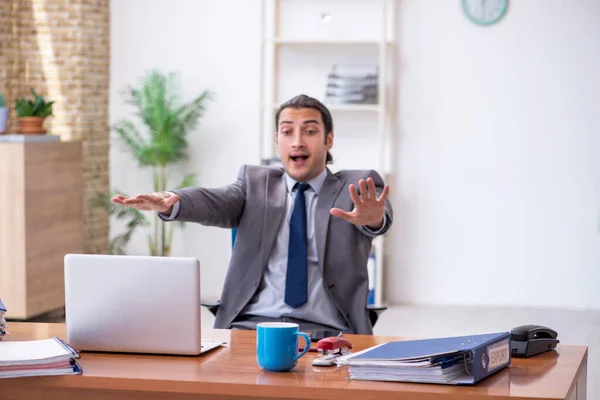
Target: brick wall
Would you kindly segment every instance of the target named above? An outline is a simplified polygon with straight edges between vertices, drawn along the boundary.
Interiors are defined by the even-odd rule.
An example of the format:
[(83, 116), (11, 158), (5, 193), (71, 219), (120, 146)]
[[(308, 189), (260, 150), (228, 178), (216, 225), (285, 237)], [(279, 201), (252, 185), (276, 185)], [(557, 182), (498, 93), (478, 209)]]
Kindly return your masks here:
[(46, 129), (53, 134), (58, 134), (65, 139), (79, 139), (83, 141), (84, 157), (85, 200), (85, 251), (90, 253), (107, 252), (109, 218), (106, 212), (89, 204), (99, 192), (109, 192), (109, 142), (108, 107), (110, 39), (109, 34), (110, 0), (12, 0), (0, 2), (0, 88), (11, 111), (8, 131), (16, 129), (15, 98), (29, 95), (30, 88), (35, 88), (38, 93), (56, 102), (54, 108), (54, 115), (45, 122)]
[[(21, 89), (19, 76), (18, 72), (21, 64), (21, 60), (19, 56), (19, 40), (18, 35), (19, 23), (19, 19), (18, 15), (21, 4), (16, 1), (0, 1), (0, 90), (3, 94), (9, 109), (14, 102), (14, 93), (18, 93)], [(9, 132), (13, 124), (10, 122), (14, 121), (14, 110), (12, 110), (9, 121)]]

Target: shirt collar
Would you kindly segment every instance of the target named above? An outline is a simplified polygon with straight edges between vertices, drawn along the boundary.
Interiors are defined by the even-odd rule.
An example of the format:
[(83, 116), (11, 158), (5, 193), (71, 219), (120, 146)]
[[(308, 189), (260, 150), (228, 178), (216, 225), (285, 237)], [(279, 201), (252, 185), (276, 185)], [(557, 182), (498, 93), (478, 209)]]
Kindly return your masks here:
[[(327, 175), (327, 168), (325, 168), (320, 174), (311, 180), (307, 182), (310, 186), (316, 193), (318, 195), (326, 179)], [(295, 184), (298, 182), (286, 173), (285, 174), (286, 183), (288, 192), (292, 192)]]

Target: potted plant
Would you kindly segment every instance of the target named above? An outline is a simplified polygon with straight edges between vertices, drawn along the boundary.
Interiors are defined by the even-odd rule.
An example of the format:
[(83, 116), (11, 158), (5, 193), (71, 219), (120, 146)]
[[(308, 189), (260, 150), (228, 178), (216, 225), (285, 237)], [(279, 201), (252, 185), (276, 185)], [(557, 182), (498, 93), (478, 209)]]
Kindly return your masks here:
[(5, 133), (7, 129), (8, 115), (8, 110), (5, 105), (5, 101), (3, 96), (0, 92), (0, 134), (4, 134)]
[[(126, 88), (126, 102), (134, 107), (136, 116), (142, 123), (137, 126), (134, 121), (128, 119), (117, 121), (112, 128), (119, 139), (124, 151), (128, 152), (138, 163), (141, 168), (151, 169), (152, 173), (153, 191), (157, 192), (166, 191), (169, 187), (178, 188), (196, 185), (196, 175), (192, 173), (185, 174), (177, 184), (168, 181), (168, 168), (184, 162), (187, 158), (189, 134), (198, 134), (196, 128), (206, 109), (207, 104), (213, 97), (212, 91), (205, 90), (189, 101), (183, 102), (176, 74), (166, 74), (153, 70), (141, 77), (136, 86)], [(127, 221), (127, 228), (124, 233), (115, 237), (110, 244), (110, 251), (114, 254), (124, 254), (125, 248), (137, 228), (150, 225), (146, 215), (133, 208), (112, 204), (109, 196), (102, 194), (96, 199), (95, 204), (107, 207), (110, 215)], [(174, 228), (183, 228), (183, 223), (170, 224), (167, 231), (167, 224), (159, 220), (157, 213), (154, 213), (152, 227), (154, 232), (148, 236), (148, 241), (150, 256), (169, 256), (171, 253)]]
[(46, 102), (44, 98), (36, 93), (34, 89), (31, 89), (33, 100), (22, 98), (16, 99), (16, 114), (17, 112), (19, 126), (18, 133), (27, 134), (43, 134), (47, 131), (43, 128), (43, 124), (46, 117), (53, 115), (52, 112), (54, 101)]

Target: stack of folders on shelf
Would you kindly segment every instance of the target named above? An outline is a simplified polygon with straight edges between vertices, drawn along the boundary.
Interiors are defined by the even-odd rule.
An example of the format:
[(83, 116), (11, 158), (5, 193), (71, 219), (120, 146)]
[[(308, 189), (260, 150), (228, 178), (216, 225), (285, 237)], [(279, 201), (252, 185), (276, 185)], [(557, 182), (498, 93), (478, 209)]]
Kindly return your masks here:
[(509, 365), (511, 361), (510, 342), (510, 332), (506, 332), (431, 339), (390, 342), (367, 349), (363, 351), (339, 357), (336, 361), (339, 366), (348, 365), (349, 379), (362, 380), (409, 382), (446, 384), (453, 385), (472, 385), (502, 369)]
[(6, 325), (5, 315), (7, 311), (7, 310), (3, 303), (1, 299), (0, 300), (0, 340), (5, 336), (6, 332), (7, 324)]
[(4, 341), (0, 342), (0, 378), (11, 378), (33, 376), (60, 375), (73, 375), (82, 373), (82, 369), (76, 361), (79, 357), (79, 354), (67, 344), (57, 337), (48, 339), (25, 341)]
[(328, 75), (325, 102), (333, 104), (378, 104), (378, 84), (379, 74), (377, 66), (345, 65), (336, 65)]

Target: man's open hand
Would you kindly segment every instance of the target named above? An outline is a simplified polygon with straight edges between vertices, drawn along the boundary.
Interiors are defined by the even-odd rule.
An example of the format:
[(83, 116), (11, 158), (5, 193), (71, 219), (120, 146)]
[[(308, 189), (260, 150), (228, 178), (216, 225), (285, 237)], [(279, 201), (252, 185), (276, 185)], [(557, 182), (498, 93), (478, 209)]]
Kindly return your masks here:
[(176, 204), (179, 199), (179, 195), (172, 195), (168, 193), (156, 192), (154, 193), (137, 195), (133, 197), (127, 197), (120, 195), (115, 196), (111, 199), (113, 203), (129, 206), (144, 211), (153, 211), (170, 215), (174, 204)]
[(389, 186), (386, 184), (381, 194), (378, 198), (373, 178), (368, 178), (366, 182), (362, 179), (359, 181), (360, 195), (357, 191), (356, 186), (352, 184), (349, 187), (349, 192), (354, 204), (354, 208), (350, 213), (338, 208), (332, 208), (330, 211), (331, 215), (341, 218), (355, 225), (364, 226), (374, 229), (378, 229), (382, 227), (384, 220), (385, 208), (385, 204), (389, 191)]

